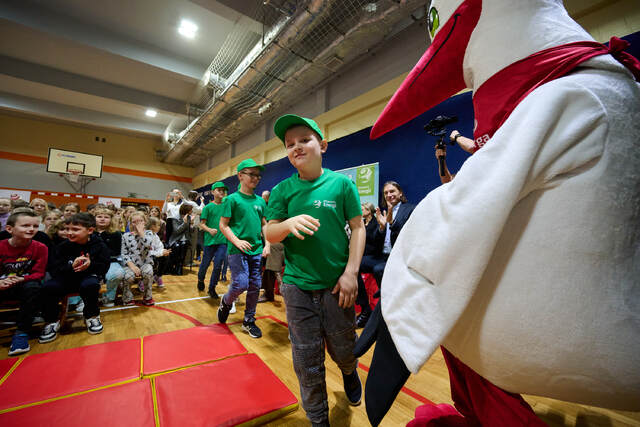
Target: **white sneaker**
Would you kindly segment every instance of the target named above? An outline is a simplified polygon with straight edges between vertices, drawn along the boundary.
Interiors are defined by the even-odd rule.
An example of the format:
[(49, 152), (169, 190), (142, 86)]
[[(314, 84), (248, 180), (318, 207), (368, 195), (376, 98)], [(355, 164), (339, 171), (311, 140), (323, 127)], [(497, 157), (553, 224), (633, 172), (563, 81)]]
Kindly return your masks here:
[(81, 301), (76, 305), (75, 310), (77, 312), (83, 312), (85, 305), (83, 301)]
[(231, 314), (236, 313), (237, 309), (236, 311), (236, 307), (235, 300), (232, 304), (232, 306), (229, 312)]
[(87, 328), (88, 333), (93, 334), (99, 334), (103, 332), (103, 326), (100, 319), (100, 318), (99, 314), (98, 316), (92, 317), (88, 319), (85, 319), (85, 321)]
[(57, 334), (60, 328), (60, 323), (61, 322), (57, 321), (53, 323), (46, 324), (41, 333), (39, 337), (39, 343), (47, 343), (53, 341), (57, 338)]

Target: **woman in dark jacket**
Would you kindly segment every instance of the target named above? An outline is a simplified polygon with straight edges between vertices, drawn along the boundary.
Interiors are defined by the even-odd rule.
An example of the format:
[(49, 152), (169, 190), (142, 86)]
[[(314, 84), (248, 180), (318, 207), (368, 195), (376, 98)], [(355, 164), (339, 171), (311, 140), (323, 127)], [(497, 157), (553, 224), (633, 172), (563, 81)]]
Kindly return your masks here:
[(169, 274), (182, 275), (182, 268), (186, 253), (190, 245), (192, 226), (192, 219), (190, 214), (193, 209), (191, 205), (184, 203), (179, 207), (179, 219), (169, 218), (168, 221), (172, 226), (172, 232), (169, 238), (168, 245), (171, 250), (171, 254), (169, 260)]

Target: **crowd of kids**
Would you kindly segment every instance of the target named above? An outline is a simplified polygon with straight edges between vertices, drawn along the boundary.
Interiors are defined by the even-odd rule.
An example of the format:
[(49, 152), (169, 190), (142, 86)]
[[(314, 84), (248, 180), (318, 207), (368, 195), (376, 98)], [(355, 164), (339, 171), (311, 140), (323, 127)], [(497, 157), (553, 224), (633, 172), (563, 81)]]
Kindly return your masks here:
[[(346, 176), (322, 167), (322, 157), (329, 147), (318, 125), (310, 119), (288, 113), (275, 122), (274, 131), (284, 144), (288, 159), (297, 171), (261, 196), (254, 194), (265, 168), (249, 158), (237, 165), (238, 190), (228, 195), (228, 187), (220, 181), (211, 186), (212, 199), (207, 205), (199, 194), (191, 191), (186, 199), (178, 188), (169, 192), (162, 209), (138, 210), (133, 207), (119, 209), (112, 206), (92, 205), (83, 213), (75, 202), (66, 204), (57, 209), (41, 199), (33, 199), (30, 204), (17, 200), (0, 199), (0, 222), (4, 230), (0, 236), (0, 299), (20, 300), (19, 318), (9, 353), (13, 355), (29, 351), (28, 335), (34, 317), (40, 309), (45, 325), (39, 337), (41, 343), (54, 341), (60, 328), (58, 317), (59, 302), (66, 294), (77, 293), (89, 334), (97, 334), (103, 331), (99, 306), (113, 307), (117, 291), (122, 285), (122, 304), (134, 305), (131, 285), (137, 285), (143, 294), (142, 305), (153, 305), (152, 284), (163, 286), (161, 274), (181, 274), (183, 265), (202, 255), (197, 277), (197, 289), (220, 301), (217, 313), (219, 323), (226, 323), (238, 297), (247, 292), (242, 328), (253, 338), (261, 338), (262, 332), (256, 322), (256, 311), (263, 279), (264, 259), (269, 257), (273, 247), (274, 259), (284, 258), (284, 273), (280, 275), (280, 265), (264, 270), (270, 290), (261, 300), (273, 300), (273, 282), (277, 276), (285, 305), (295, 373), (298, 377), (303, 407), (313, 426), (329, 426), (325, 376), (325, 348), (342, 373), (346, 397), (351, 406), (360, 404), (362, 392), (354, 350), (357, 337), (356, 327), (363, 327), (371, 312), (361, 273), (372, 273), (379, 283), (388, 256), (400, 230), (413, 211), (398, 183), (390, 181), (383, 186), (384, 201), (381, 209), (360, 201), (355, 184)], [(232, 275), (226, 294), (219, 296), (215, 288), (226, 270), (227, 263)], [(207, 287), (204, 276), (212, 262), (213, 270)], [(356, 301), (363, 311), (357, 319), (354, 305)], [(100, 283), (105, 283), (106, 291), (99, 300)]]

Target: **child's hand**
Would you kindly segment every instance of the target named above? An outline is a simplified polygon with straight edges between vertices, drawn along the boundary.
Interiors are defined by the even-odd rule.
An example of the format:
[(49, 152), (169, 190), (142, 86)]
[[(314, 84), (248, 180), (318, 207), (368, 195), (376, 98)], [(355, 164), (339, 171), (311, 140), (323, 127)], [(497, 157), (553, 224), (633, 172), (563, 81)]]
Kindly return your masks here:
[(218, 231), (217, 229), (209, 229), (208, 233), (212, 236), (212, 237), (216, 235)]
[(0, 280), (0, 290), (8, 289), (14, 285), (23, 281), (24, 281), (24, 277), (20, 276), (11, 276)]
[(169, 256), (171, 252), (171, 249), (164, 249), (162, 253), (162, 257)]
[(132, 271), (133, 272), (135, 277), (137, 278), (141, 277), (141, 271), (138, 267), (134, 265), (129, 267)]
[(267, 258), (270, 254), (270, 245), (266, 244), (263, 249), (262, 253), (262, 257), (265, 258)]
[(243, 240), (239, 240), (238, 244), (235, 246), (239, 249), (244, 253), (251, 251), (252, 247), (252, 245), (247, 241)]
[(344, 271), (332, 291), (332, 294), (339, 292), (339, 306), (342, 308), (347, 308), (354, 305), (358, 293), (357, 272), (355, 274)]
[(301, 232), (310, 236), (312, 236), (318, 229), (320, 225), (319, 220), (309, 215), (303, 214), (287, 219), (286, 221), (289, 232), (299, 239), (304, 240), (304, 236)]
[(88, 255), (83, 255), (79, 257), (78, 257), (73, 261), (72, 266), (74, 272), (80, 272), (85, 270), (89, 267), (90, 263), (90, 259)]
[(136, 223), (134, 226), (134, 229), (135, 231), (138, 236), (143, 236), (145, 232), (145, 229), (144, 224), (140, 223)]

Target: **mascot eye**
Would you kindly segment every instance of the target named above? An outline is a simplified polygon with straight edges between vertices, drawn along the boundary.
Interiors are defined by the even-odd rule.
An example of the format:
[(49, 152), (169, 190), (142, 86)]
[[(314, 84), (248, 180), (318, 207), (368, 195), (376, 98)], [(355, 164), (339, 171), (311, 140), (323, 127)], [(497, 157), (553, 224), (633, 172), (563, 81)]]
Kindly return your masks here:
[(439, 28), (439, 18), (437, 10), (435, 7), (431, 7), (428, 17), (428, 25), (430, 34), (432, 39), (433, 39), (435, 31)]

